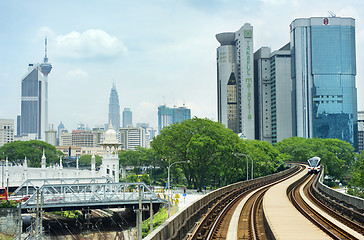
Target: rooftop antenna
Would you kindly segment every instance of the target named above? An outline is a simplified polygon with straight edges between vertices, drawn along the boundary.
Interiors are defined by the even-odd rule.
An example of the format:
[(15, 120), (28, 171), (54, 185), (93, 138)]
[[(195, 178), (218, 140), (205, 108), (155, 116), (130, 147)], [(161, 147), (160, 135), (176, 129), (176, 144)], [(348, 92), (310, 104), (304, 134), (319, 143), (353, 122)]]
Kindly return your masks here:
[(328, 11), (330, 17), (336, 17), (336, 14), (331, 11)]
[(45, 53), (44, 62), (47, 63), (48, 62), (47, 51), (47, 37), (45, 37)]

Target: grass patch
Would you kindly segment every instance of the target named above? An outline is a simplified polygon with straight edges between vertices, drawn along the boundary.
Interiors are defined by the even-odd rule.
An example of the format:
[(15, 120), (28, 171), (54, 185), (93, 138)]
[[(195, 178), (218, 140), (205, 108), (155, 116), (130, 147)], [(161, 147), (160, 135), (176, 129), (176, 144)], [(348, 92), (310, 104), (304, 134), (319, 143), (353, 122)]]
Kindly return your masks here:
[[(157, 213), (153, 215), (153, 230), (160, 226), (163, 223), (168, 219), (168, 208), (161, 208)], [(142, 226), (142, 236), (143, 238), (147, 236), (151, 231), (150, 230), (150, 218), (146, 219), (148, 220), (143, 221)], [(171, 211), (171, 215), (175, 214), (177, 212), (177, 208), (176, 206), (172, 206)]]
[(0, 233), (0, 239), (3, 240), (10, 240), (14, 239), (14, 236), (6, 235), (7, 234)]

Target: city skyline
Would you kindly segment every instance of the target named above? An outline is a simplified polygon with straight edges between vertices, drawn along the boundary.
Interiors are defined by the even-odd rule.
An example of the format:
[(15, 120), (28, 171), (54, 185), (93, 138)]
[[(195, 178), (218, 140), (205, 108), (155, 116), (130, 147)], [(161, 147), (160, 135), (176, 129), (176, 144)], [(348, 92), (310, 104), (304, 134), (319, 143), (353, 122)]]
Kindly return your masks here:
[[(237, 1), (219, 1), (199, 2), (193, 1), (161, 2), (141, 1), (137, 3), (121, 1), (113, 1), (107, 6), (89, 2), (63, 3), (51, 3), (41, 0), (38, 6), (30, 3), (22, 3), (4, 2), (0, 3), (0, 23), (2, 27), (0, 47), (2, 53), (0, 78), (2, 82), (1, 101), (0, 118), (16, 120), (16, 116), (20, 114), (20, 81), (26, 72), (29, 63), (41, 63), (44, 56), (44, 37), (48, 36), (48, 57), (53, 66), (52, 72), (49, 77), (49, 93), (48, 100), (49, 124), (57, 125), (62, 121), (67, 129), (75, 129), (79, 121), (91, 126), (102, 125), (108, 122), (108, 98), (111, 83), (115, 82), (118, 87), (121, 109), (127, 107), (132, 109), (134, 122), (147, 122), (157, 129), (157, 112), (160, 105), (181, 106), (185, 103), (195, 116), (209, 118), (217, 121), (216, 92), (216, 49), (219, 45), (215, 38), (215, 34), (221, 32), (234, 32), (245, 23), (250, 23), (254, 28), (254, 52), (262, 46), (278, 49), (290, 41), (289, 25), (295, 18), (307, 18), (317, 16), (329, 16), (328, 11), (332, 11), (339, 17), (352, 17), (356, 19), (356, 30), (358, 110), (364, 110), (364, 90), (363, 73), (364, 54), (361, 48), (364, 42), (363, 18), (360, 14), (364, 9), (364, 4), (353, 1), (307, 1), (303, 2), (297, 1), (265, 0), (253, 3), (244, 3)], [(38, 15), (40, 5), (47, 10)], [(63, 11), (74, 17), (64, 18)]]

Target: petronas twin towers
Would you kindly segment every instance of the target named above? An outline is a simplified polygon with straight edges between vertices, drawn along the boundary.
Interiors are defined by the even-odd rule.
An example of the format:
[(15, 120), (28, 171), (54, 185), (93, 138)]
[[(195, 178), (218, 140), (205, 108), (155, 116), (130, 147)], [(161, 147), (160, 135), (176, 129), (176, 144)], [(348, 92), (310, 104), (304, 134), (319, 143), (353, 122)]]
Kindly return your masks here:
[(116, 90), (116, 86), (115, 83), (114, 83), (111, 90), (109, 101), (109, 117), (108, 121), (109, 125), (111, 123), (113, 127), (117, 132), (120, 127), (120, 110), (119, 99), (118, 94)]

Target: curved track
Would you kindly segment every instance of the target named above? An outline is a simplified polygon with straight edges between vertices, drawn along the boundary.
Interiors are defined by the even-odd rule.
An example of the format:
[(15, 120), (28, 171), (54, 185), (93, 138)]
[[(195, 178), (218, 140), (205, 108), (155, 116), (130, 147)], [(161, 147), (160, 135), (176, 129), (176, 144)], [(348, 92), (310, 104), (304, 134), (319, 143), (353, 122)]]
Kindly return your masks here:
[[(352, 231), (346, 229), (338, 224), (333, 223), (320, 213), (314, 207), (307, 203), (301, 195), (302, 193), (308, 197), (313, 203), (335, 219), (339, 221), (353, 229), (355, 229), (358, 233), (363, 234), (364, 232), (363, 226), (357, 224), (349, 219), (345, 218), (340, 214), (328, 208), (322, 203), (315, 198), (312, 193), (312, 185), (317, 175), (309, 175), (307, 174), (297, 182), (291, 185), (287, 192), (288, 197), (295, 207), (308, 219), (333, 239), (360, 239), (356, 235), (352, 234)], [(303, 186), (303, 190), (300, 194), (300, 190)]]
[[(257, 184), (252, 185), (248, 185), (242, 188), (236, 190), (230, 194), (228, 194), (218, 202), (208, 211), (189, 235), (186, 239), (204, 239), (208, 240), (213, 239), (230, 239), (231, 231), (234, 231), (233, 235), (240, 237), (237, 239), (266, 239), (265, 236), (266, 236), (263, 224), (263, 212), (261, 207), (261, 203), (265, 192), (273, 185), (274, 185), (304, 169), (296, 167), (296, 170), (286, 175), (268, 182), (262, 181)], [(238, 228), (233, 227), (231, 228), (228, 226), (235, 220), (232, 220), (233, 216), (236, 211), (238, 212)]]

